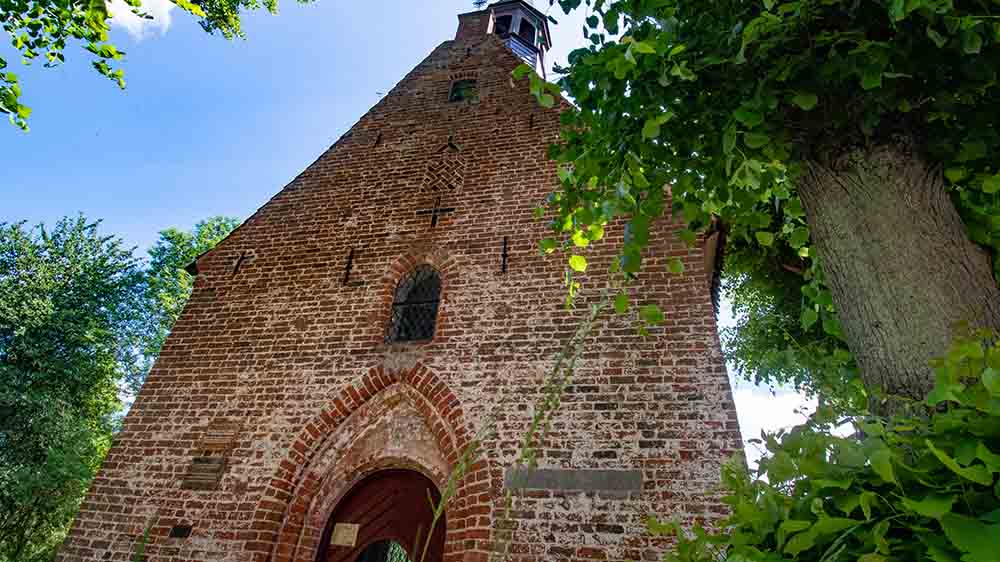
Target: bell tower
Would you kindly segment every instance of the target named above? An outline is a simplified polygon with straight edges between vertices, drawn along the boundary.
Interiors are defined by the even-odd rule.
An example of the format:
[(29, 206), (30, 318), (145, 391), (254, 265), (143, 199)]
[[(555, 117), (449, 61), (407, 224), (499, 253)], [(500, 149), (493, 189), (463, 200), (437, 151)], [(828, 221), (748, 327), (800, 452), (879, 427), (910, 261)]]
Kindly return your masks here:
[[(640, 336), (624, 314), (595, 320), (545, 438), (537, 440), (537, 464), (517, 464), (517, 455), (554, 372), (565, 373), (557, 357), (589, 313), (588, 302), (566, 309), (565, 261), (539, 252), (538, 242), (552, 232), (532, 211), (561, 180), (547, 148), (561, 139), (561, 113), (572, 108), (562, 97), (546, 108), (533, 97), (529, 79), (512, 76), (524, 61), (542, 71), (550, 39), (546, 16), (525, 0), (495, 0), (460, 16), (456, 38), (444, 40), (330, 147), (220, 244), (193, 263), (194, 291), (127, 416), (58, 555), (57, 562), (378, 562), (405, 560), (432, 562), (616, 562), (661, 560), (669, 543), (646, 532), (647, 515), (713, 525), (728, 511), (718, 492), (721, 463), (741, 448), (738, 422), (715, 324), (712, 288), (717, 272), (714, 245), (687, 246), (678, 235), (682, 225), (666, 218), (650, 224), (647, 260), (682, 259), (683, 273), (652, 266), (627, 287), (629, 300), (672, 311), (661, 324)], [(590, 263), (586, 300), (594, 296), (617, 255), (613, 243), (577, 249)], [(609, 238), (623, 235), (621, 222), (607, 224)]]
[[(502, 0), (493, 3), (479, 11), (460, 15), (460, 27), (455, 39), (466, 39), (478, 34), (493, 34), (501, 38), (508, 48), (527, 64), (531, 66), (544, 77), (545, 73), (545, 54), (551, 46), (551, 38), (547, 17), (533, 6), (530, 1), (520, 0)], [(484, 7), (486, 2), (476, 2), (477, 7)]]

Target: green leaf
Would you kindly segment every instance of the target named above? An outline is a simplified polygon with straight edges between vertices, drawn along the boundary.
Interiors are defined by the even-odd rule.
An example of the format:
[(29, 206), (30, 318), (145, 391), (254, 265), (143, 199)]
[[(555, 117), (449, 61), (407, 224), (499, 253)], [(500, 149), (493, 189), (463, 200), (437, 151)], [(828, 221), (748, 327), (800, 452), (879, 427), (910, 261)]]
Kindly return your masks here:
[(944, 532), (953, 545), (967, 555), (961, 559), (966, 562), (995, 562), (1000, 551), (1000, 525), (988, 525), (974, 519), (954, 513), (947, 513), (941, 519), (941, 525)]
[(654, 304), (641, 306), (639, 312), (639, 317), (649, 324), (660, 324), (664, 319), (664, 314), (658, 306)]
[(948, 38), (935, 31), (929, 24), (926, 29), (927, 36), (933, 41), (938, 48), (942, 48), (948, 43)]
[(770, 138), (767, 134), (749, 132), (744, 134), (744, 141), (747, 146), (752, 149), (756, 149), (766, 145), (770, 142)]
[(785, 201), (782, 208), (785, 214), (792, 218), (798, 219), (799, 218), (803, 218), (805, 215), (804, 211), (801, 205), (801, 200), (797, 197), (792, 197)]
[(962, 167), (951, 167), (944, 170), (944, 174), (947, 179), (953, 183), (957, 183), (961, 181), (969, 175), (966, 169)]
[(861, 494), (860, 501), (861, 508), (866, 520), (871, 520), (873, 511), (872, 510), (878, 500), (878, 495), (867, 491)]
[(628, 273), (637, 273), (641, 268), (641, 264), (642, 258), (640, 252), (633, 246), (627, 246), (621, 254), (619, 262), (621, 271)]
[(660, 125), (653, 119), (648, 119), (645, 123), (642, 130), (642, 135), (644, 138), (653, 139), (658, 137), (660, 133)]
[(891, 0), (889, 8), (889, 12), (890, 16), (893, 21), (899, 21), (905, 18), (906, 14), (905, 7), (905, 0)]
[(670, 258), (667, 263), (667, 268), (670, 273), (675, 274), (682, 274), (685, 269), (682, 260), (676, 257)]
[(1000, 397), (1000, 370), (992, 368), (986, 368), (982, 373), (981, 378), (984, 385), (988, 392), (994, 397)]
[(931, 494), (919, 501), (906, 497), (902, 498), (903, 504), (906, 508), (921, 515), (935, 519), (939, 519), (945, 514), (949, 512), (957, 497), (954, 495)]
[(737, 135), (736, 126), (730, 125), (725, 131), (723, 135), (723, 149), (725, 154), (729, 154), (732, 153), (736, 143)]
[(813, 531), (806, 531), (794, 535), (785, 545), (783, 552), (792, 556), (796, 556), (800, 553), (813, 547), (817, 536)]
[[(88, 21), (88, 25), (93, 29), (97, 30), (104, 29), (106, 25), (105, 21), (110, 17), (107, 9), (107, 5), (104, 0), (89, 0), (87, 7), (87, 12), (86, 17)], [(179, 1), (177, 5), (181, 5)]]
[(809, 529), (812, 525), (812, 521), (803, 520), (785, 519), (779, 527), (776, 535), (778, 549), (785, 543), (786, 536), (796, 533)]
[(530, 65), (526, 64), (521, 64), (512, 71), (512, 75), (515, 80), (519, 80), (523, 78), (533, 72), (534, 70)]
[(975, 465), (967, 467), (963, 467), (945, 453), (934, 446), (934, 445), (928, 438), (925, 442), (929, 449), (939, 461), (955, 473), (966, 479), (983, 485), (988, 486), (993, 484), (993, 478), (992, 474), (985, 466), (979, 465)]
[(931, 406), (935, 406), (940, 403), (946, 401), (961, 402), (960, 394), (964, 389), (963, 385), (953, 384), (937, 384), (928, 395), (926, 399), (926, 403)]
[(870, 454), (870, 460), (872, 468), (884, 481), (892, 483), (896, 482), (895, 476), (892, 463), (892, 451), (883, 445), (883, 447), (876, 450)]
[(677, 233), (678, 237), (689, 246), (694, 246), (697, 240), (697, 234), (689, 229), (683, 229)]
[(838, 317), (833, 314), (824, 314), (822, 318), (822, 325), (824, 333), (837, 338), (842, 338), (842, 329)]
[(762, 245), (768, 247), (772, 246), (774, 242), (775, 237), (773, 233), (766, 231), (756, 231), (755, 236), (756, 240)]
[(544, 93), (538, 96), (538, 101), (540, 105), (546, 108), (550, 108), (554, 106), (555, 99), (552, 95), (547, 93)]
[(793, 103), (803, 110), (809, 111), (816, 107), (819, 98), (813, 93), (797, 93), (792, 99)]
[(626, 244), (631, 244), (640, 247), (645, 247), (648, 243), (649, 239), (650, 217), (643, 215), (636, 215), (626, 224), (624, 236)]
[(172, 0), (177, 6), (194, 15), (204, 18), (206, 15), (202, 8), (196, 4), (187, 0)]
[(747, 108), (740, 108), (733, 112), (733, 117), (742, 124), (751, 129), (761, 124), (764, 118), (760, 113)]
[(626, 313), (629, 308), (629, 298), (626, 293), (622, 292), (617, 295), (614, 301), (614, 308), (618, 314), (622, 314)]
[(862, 74), (861, 84), (863, 89), (868, 90), (874, 89), (880, 87), (882, 84), (882, 75), (883, 71), (882, 67), (873, 65), (865, 68)]
[(827, 517), (821, 517), (813, 527), (813, 532), (819, 536), (833, 534), (837, 533), (841, 531), (858, 525), (863, 523), (857, 520), (847, 518)]
[(696, 74), (687, 67), (687, 61), (682, 61), (678, 64), (674, 64), (670, 74), (678, 77), (685, 81), (692, 81), (696, 79)]
[(987, 146), (981, 141), (967, 141), (962, 143), (959, 151), (955, 158), (959, 162), (963, 162), (980, 159), (986, 157), (987, 153)]
[(572, 255), (568, 261), (569, 265), (573, 270), (578, 272), (582, 272), (586, 271), (588, 263), (585, 257), (578, 255)]
[(808, 243), (810, 233), (807, 227), (796, 227), (789, 236), (789, 244), (792, 248), (797, 249)]
[(634, 52), (642, 54), (655, 54), (656, 50), (653, 46), (646, 42), (641, 41), (631, 43), (631, 47)]
[(801, 325), (804, 330), (808, 330), (818, 321), (819, 315), (812, 307), (808, 307), (803, 309), (801, 316)]
[(981, 440), (976, 446), (976, 456), (985, 463), (988, 469), (992, 472), (1000, 472), (1000, 456), (992, 452)]
[(983, 42), (982, 37), (973, 29), (968, 29), (963, 32), (961, 36), (961, 42), (963, 51), (967, 54), (978, 54), (981, 50)]
[(996, 174), (998, 175), (989, 176), (985, 178), (982, 185), (982, 189), (985, 193), (992, 194), (1000, 192), (1000, 174)]
[(539, 248), (542, 253), (549, 254), (555, 251), (558, 247), (558, 242), (554, 239), (550, 238), (546, 238), (539, 242)]

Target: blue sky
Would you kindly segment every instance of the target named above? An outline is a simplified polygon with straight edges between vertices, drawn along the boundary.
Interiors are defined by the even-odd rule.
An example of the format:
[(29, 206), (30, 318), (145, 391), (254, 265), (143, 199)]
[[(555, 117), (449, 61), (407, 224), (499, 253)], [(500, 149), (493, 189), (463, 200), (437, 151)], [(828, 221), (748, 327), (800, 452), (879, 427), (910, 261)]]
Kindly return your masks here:
[[(193, 18), (179, 10), (150, 9), (162, 17), (141, 28), (115, 25), (112, 38), (124, 52), (127, 88), (124, 92), (89, 68), (88, 53), (76, 47), (67, 51), (68, 64), (56, 69), (10, 67), (21, 75), (25, 103), (33, 108), (28, 135), (0, 127), (0, 152), (3, 156), (1, 220), (49, 221), (76, 212), (104, 220), (105, 228), (143, 249), (154, 241), (158, 230), (171, 226), (188, 227), (204, 217), (221, 213), (245, 218), (318, 156), (441, 41), (454, 37), (459, 12), (473, 10), (471, 1), (441, 1), (422, 3), (391, 1), (349, 2), (321, 0), (310, 5), (284, 1), (277, 17), (261, 12), (245, 17), (246, 40), (229, 41), (204, 33)], [(3, 45), (0, 55), (16, 63), (11, 47)]]
[[(67, 50), (67, 64), (57, 69), (20, 66), (5, 36), (0, 53), (21, 77), (25, 103), (34, 109), (28, 135), (0, 122), (0, 221), (52, 222), (62, 216), (82, 213), (90, 219), (103, 219), (103, 231), (120, 236), (144, 253), (163, 229), (173, 226), (187, 228), (214, 214), (246, 218), (314, 160), (439, 43), (454, 36), (458, 13), (473, 10), (471, 1), (404, 2), (397, 0), (284, 2), (277, 17), (261, 12), (243, 18), (248, 39), (229, 41), (205, 33), (193, 18), (165, 0), (144, 0), (148, 11), (157, 17), (151, 21), (116, 14), (112, 38), (125, 53), (126, 91), (122, 91), (90, 68), (87, 51), (73, 47)], [(735, 393), (745, 437), (757, 436), (762, 427), (777, 429), (802, 420), (793, 410), (805, 403), (798, 394), (784, 392), (776, 394), (741, 383)], [(561, 24), (553, 27), (553, 61), (564, 61), (569, 51), (582, 45), (582, 11), (565, 18), (557, 8), (553, 9)], [(732, 315), (724, 311), (721, 321), (731, 323)], [(536, 0), (543, 10), (548, 2)]]

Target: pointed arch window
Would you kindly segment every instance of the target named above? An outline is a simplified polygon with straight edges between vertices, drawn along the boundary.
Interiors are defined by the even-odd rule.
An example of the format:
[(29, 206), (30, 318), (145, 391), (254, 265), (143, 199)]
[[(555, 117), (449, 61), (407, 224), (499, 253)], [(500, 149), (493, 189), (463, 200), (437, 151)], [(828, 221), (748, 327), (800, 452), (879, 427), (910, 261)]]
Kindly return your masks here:
[(390, 321), (385, 338), (386, 343), (427, 341), (432, 339), (435, 333), (437, 315), (440, 302), (441, 285), (440, 276), (434, 268), (428, 265), (421, 265), (411, 271), (400, 281), (395, 290)]

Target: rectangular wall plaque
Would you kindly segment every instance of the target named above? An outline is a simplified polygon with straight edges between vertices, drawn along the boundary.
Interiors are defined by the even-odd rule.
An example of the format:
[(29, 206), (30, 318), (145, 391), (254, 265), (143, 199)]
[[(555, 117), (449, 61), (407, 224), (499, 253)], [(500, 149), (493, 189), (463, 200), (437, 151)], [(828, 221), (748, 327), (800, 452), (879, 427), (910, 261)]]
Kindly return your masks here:
[(331, 539), (331, 544), (339, 546), (354, 547), (356, 543), (360, 525), (349, 523), (336, 523), (334, 527)]
[(580, 469), (532, 469), (512, 467), (506, 470), (504, 481), (506, 487), (513, 490), (541, 489), (548, 490), (594, 492), (616, 495), (627, 495), (631, 493), (642, 493), (642, 472), (638, 470), (602, 470)]

